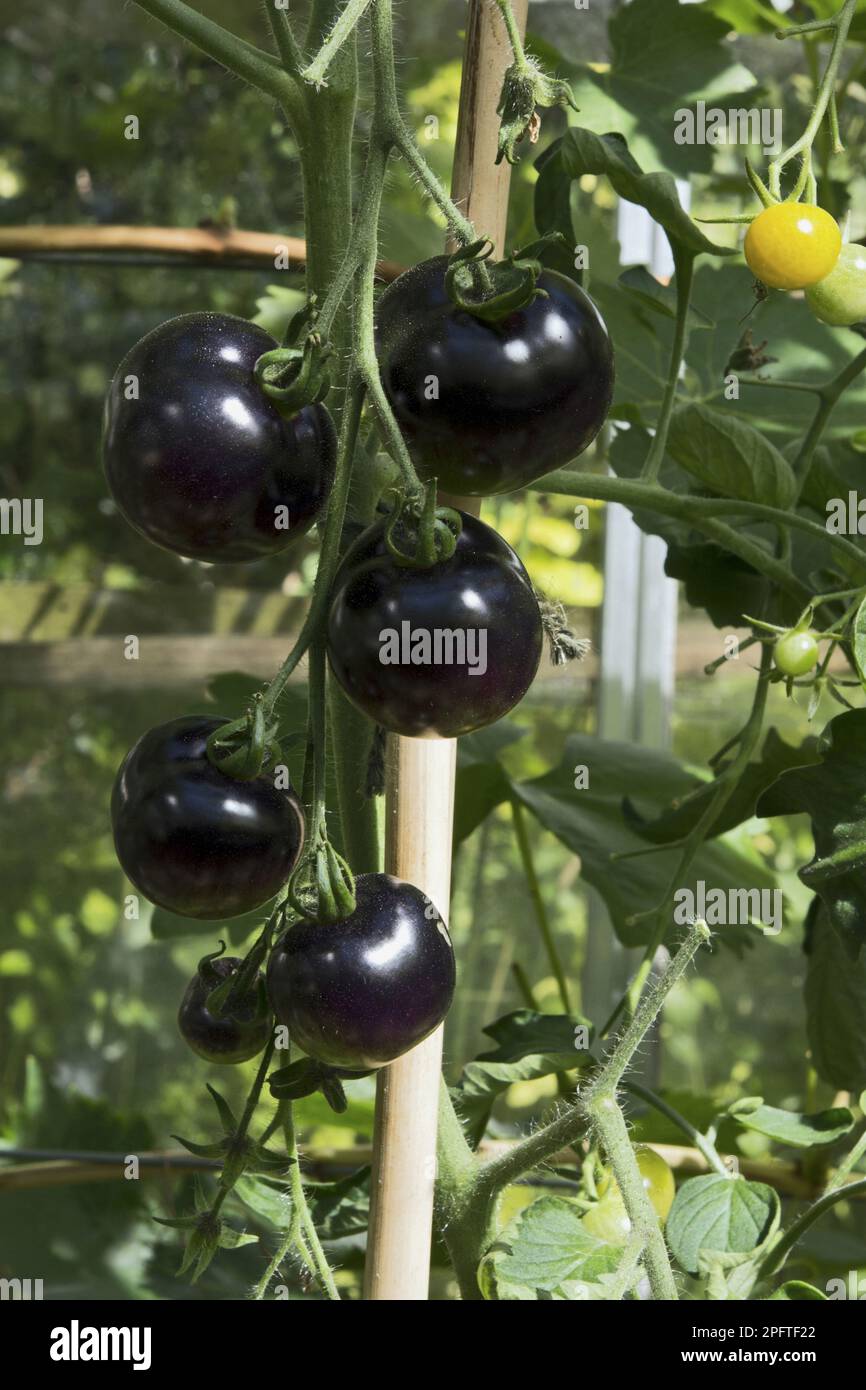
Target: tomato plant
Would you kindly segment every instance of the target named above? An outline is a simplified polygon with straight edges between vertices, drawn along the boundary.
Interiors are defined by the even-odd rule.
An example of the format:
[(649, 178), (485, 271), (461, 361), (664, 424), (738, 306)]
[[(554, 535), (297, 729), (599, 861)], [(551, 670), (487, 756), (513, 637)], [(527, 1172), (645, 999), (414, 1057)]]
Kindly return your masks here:
[[(862, 250), (841, 243), (848, 196), (838, 122), (860, 91), (845, 53), (865, 35), (852, 0), (805, 20), (748, 7), (635, 0), (611, 16), (608, 55), (569, 67), (581, 96), (553, 74), (550, 44), (527, 49), (509, 0), (489, 6), (509, 50), (498, 105), (474, 115), (469, 144), (494, 168), (531, 160), (545, 109), (543, 147), (518, 188), (513, 226), (538, 237), (495, 247), (424, 155), (399, 97), (391, 0), (314, 0), (304, 35), (286, 6), (266, 6), (272, 41), (265, 51), (177, 0), (136, 2), (253, 89), (297, 150), (306, 239), (287, 259), (306, 281), (277, 337), (245, 319), (205, 311), (168, 319), (129, 349), (110, 382), (103, 439), (108, 490), (128, 523), (157, 546), (213, 566), (269, 558), (317, 525), (315, 579), (288, 654), (270, 679), (223, 678), (226, 715), (184, 714), (141, 735), (117, 771), (110, 814), (119, 867), (155, 911), (156, 935), (171, 912), (195, 935), (217, 921), (238, 955), (205, 955), (179, 1003), (179, 1032), (205, 1062), (253, 1065), (241, 1116), (213, 1091), (223, 1134), (190, 1150), (219, 1166), (173, 1225), (187, 1235), (183, 1267), (197, 1278), (253, 1236), (225, 1223), (246, 1206), (274, 1236), (254, 1291), (262, 1299), (301, 1268), (298, 1290), (341, 1297), (325, 1246), (368, 1225), (366, 1173), (315, 1186), (301, 1169), (294, 1105), (317, 1092), (340, 1115), (353, 1082), (379, 1072), (380, 1122), (391, 1136), (405, 1119), (388, 1108), (428, 1050), (387, 1071), (446, 1022), (458, 975), (450, 934), (422, 885), (380, 872), (382, 819), (390, 867), (404, 856), (447, 883), (450, 855), (483, 823), (513, 837), (526, 883), (512, 905), (505, 873), (495, 994), (511, 962), (522, 1005), (486, 1027), (492, 1043), (461, 1070), (449, 1055), (436, 1152), (424, 1153), (417, 1201), (431, 1201), (461, 1299), (498, 1301), (698, 1300), (795, 1298), (779, 1275), (814, 1222), (864, 1191), (865, 980), (866, 546), (857, 497), (865, 360)], [(567, 704), (531, 749), (509, 751), (523, 725), (491, 730), (531, 689), (547, 631), (555, 660), (586, 655), (559, 604), (540, 595), (521, 557), (551, 520), (550, 495), (571, 500), (563, 563), (574, 570), (573, 534), (616, 503), (666, 552), (667, 571), (718, 636), (707, 678), (748, 680), (748, 707), (717, 697), (730, 727), (700, 774), (694, 757), (602, 736)], [(804, 938), (808, 1040), (802, 1047), (803, 1099), (781, 1107), (735, 1093), (742, 1070), (684, 1100), (635, 1078), (647, 1041), (669, 1037), (681, 987), (709, 944), (760, 965), (780, 924), (761, 915), (767, 893)], [(777, 23), (810, 63), (802, 133), (759, 170), (713, 172), (711, 141), (668, 142), (656, 108), (675, 95), (667, 52), (731, 95), (759, 82), (729, 59), (731, 33), (767, 37)], [(632, 973), (619, 998), (582, 1017), (552, 908), (576, 882), (597, 892)], [(382, 207), (397, 160), (430, 202), (451, 249), (397, 269), (383, 256)], [(668, 244), (673, 275), (613, 267), (613, 200), (641, 209)], [(639, 635), (628, 612), (605, 624), (604, 685), (621, 645), (644, 655), (658, 638), (649, 601)], [(808, 814), (815, 858), (794, 872), (766, 825)], [(537, 927), (547, 972), (537, 987), (507, 949)], [(539, 829), (569, 856), (557, 881), (533, 858)], [(632, 1132), (653, 1142), (668, 1125), (685, 1151), (676, 1173)], [(454, 750), (397, 741), (462, 738), (455, 825), (450, 820)], [(503, 1220), (499, 1197), (519, 1184), (540, 1190)], [(531, 1087), (541, 1113), (527, 1133), (514, 1116)], [(734, 234), (708, 233), (711, 223), (748, 225), (741, 256)], [(376, 1166), (371, 1226), (389, 1204)], [(411, 797), (419, 801), (410, 850), (403, 836)], [(383, 818), (376, 807), (386, 763), (390, 792)], [(692, 217), (679, 192), (693, 173), (695, 201)], [(480, 520), (466, 498), (497, 498)], [(479, 90), (468, 73), (460, 119)], [(483, 843), (480, 869), (503, 862)], [(201, 595), (215, 581), (192, 566)]]

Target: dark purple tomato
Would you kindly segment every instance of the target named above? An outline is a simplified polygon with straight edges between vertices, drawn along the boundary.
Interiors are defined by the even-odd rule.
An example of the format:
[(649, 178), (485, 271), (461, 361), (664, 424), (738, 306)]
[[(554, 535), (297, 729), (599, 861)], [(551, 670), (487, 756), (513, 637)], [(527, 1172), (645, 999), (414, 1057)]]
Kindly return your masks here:
[[(195, 313), (174, 318), (152, 330), (131, 349), (116, 371), (107, 396), (103, 442), (105, 473), (113, 498), (129, 523), (147, 539), (180, 555), (210, 562), (256, 561), (282, 551), (308, 529), (328, 498), (334, 475), (336, 442), (332, 419), (323, 405), (305, 407), (291, 419), (285, 419), (257, 385), (253, 370), (257, 358), (278, 345), (266, 331), (242, 319), (217, 313)], [(130, 389), (136, 390), (138, 399), (126, 399)]]
[(573, 281), (554, 271), (543, 271), (537, 284), (547, 294), (495, 323), (487, 323), (454, 305), (445, 290), (446, 257), (437, 257), (411, 268), (384, 291), (377, 309), (377, 349), (384, 386), (421, 478), (438, 478), (441, 488), (458, 495), (488, 495), (520, 488), (580, 455), (596, 436), (610, 408), (614, 378), (613, 352), (605, 325), (592, 300)]
[(356, 879), (357, 908), (351, 917), (331, 925), (302, 920), (289, 928), (280, 939), (270, 957), (267, 978), (268, 993), (277, 1021), (286, 1026), (293, 1041), (308, 1055), (331, 1066), (362, 1072), (388, 1064), (423, 1040), (442, 1022), (450, 1006), (455, 986), (455, 961), (450, 939), (436, 909), (418, 888), (386, 874), (369, 874)]
[(398, 566), (386, 551), (383, 520), (364, 532), (349, 550), (337, 575), (328, 624), (328, 655), (333, 672), (353, 703), (388, 730), (408, 736), (458, 736), (490, 724), (508, 713), (524, 695), (537, 672), (544, 637), (539, 606), (526, 571), (514, 551), (490, 526), (462, 512), (463, 528), (452, 557), (425, 570)]
[(304, 839), (304, 823), (300, 804), (292, 791), (278, 789), (266, 772), (244, 783), (225, 775), (208, 760), (205, 746), (212, 731), (228, 721), (206, 716), (188, 716), (151, 729), (131, 748), (119, 770), (112, 793), (111, 812), (117, 856), (127, 876), (147, 899), (181, 916), (213, 920), (245, 915), (269, 900), (285, 882), (296, 865)]
[(207, 999), (223, 980), (235, 974), (241, 962), (239, 958), (221, 957), (209, 962), (208, 973), (196, 972), (185, 991), (178, 1013), (178, 1025), (181, 1035), (192, 1050), (206, 1061), (218, 1064), (236, 1064), (247, 1060), (261, 1052), (269, 1037), (272, 1025), (270, 1015), (258, 1016), (258, 992), (253, 990), (227, 1013), (213, 1015), (207, 1008)]

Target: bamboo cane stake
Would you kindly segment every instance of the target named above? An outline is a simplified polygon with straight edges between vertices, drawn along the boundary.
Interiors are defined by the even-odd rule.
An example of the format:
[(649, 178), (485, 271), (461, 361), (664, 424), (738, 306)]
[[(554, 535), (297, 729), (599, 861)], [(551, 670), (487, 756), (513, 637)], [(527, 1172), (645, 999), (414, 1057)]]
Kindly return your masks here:
[[(379, 1075), (377, 1092), (371, 1211), (364, 1293), (368, 1300), (419, 1301), (428, 1297), (434, 1187), (438, 1092), (442, 1057), (442, 1028)], [(390, 738), (386, 776), (386, 871), (417, 884), (447, 919), (449, 905), (456, 741)], [(495, 165), (499, 122), (495, 111), (510, 54), (500, 16), (485, 0), (470, 0), (453, 176), (453, 196), (480, 231), (500, 246), (504, 242), (510, 170), (508, 164)], [(518, 0), (514, 8), (522, 30), (525, 26), (528, 0)], [(480, 503), (474, 498), (471, 507), (477, 513)]]
[[(223, 269), (235, 267), (268, 268), (302, 271), (306, 263), (306, 242), (300, 238), (274, 233), (227, 228), (102, 225), (84, 225), (29, 225), (0, 228), (0, 257), (14, 259), (49, 259), (54, 260), (117, 257), (143, 258), (157, 257), (169, 264), (217, 265)], [(384, 260), (378, 267), (378, 273), (383, 280), (394, 280), (403, 267)]]

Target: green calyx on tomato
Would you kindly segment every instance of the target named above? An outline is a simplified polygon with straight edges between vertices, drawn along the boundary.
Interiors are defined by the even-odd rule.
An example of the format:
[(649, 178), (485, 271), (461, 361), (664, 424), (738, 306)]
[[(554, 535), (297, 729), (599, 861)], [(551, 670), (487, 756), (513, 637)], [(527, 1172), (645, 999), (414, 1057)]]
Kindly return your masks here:
[(817, 665), (820, 653), (816, 634), (809, 630), (791, 629), (780, 636), (775, 642), (773, 652), (774, 663), (778, 671), (788, 678), (806, 675)]
[(832, 326), (849, 326), (866, 320), (866, 247), (855, 243), (842, 246), (837, 262), (828, 275), (814, 285), (807, 287), (805, 295), (807, 303), (815, 316), (823, 322)]
[(832, 272), (840, 256), (842, 237), (839, 226), (829, 213), (815, 205), (792, 202), (780, 202), (765, 208), (754, 218), (747, 231), (743, 248), (746, 262), (758, 281), (772, 289), (799, 290), (817, 284)]
[[(589, 1209), (583, 1218), (582, 1225), (587, 1232), (608, 1244), (625, 1244), (632, 1228), (618, 1183), (606, 1168), (597, 1186), (600, 1200)], [(654, 1149), (640, 1144), (634, 1149), (643, 1184), (661, 1224), (665, 1223), (675, 1197), (675, 1183), (673, 1171), (664, 1159)]]

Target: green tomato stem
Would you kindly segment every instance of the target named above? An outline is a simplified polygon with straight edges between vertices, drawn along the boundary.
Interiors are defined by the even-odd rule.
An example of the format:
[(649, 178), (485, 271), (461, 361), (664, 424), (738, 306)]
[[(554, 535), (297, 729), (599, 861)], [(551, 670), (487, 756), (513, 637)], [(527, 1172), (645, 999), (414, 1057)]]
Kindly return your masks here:
[(285, 686), (325, 620), (333, 579), (339, 562), (340, 544), (363, 402), (364, 389), (359, 381), (349, 385), (349, 401), (344, 409), (338, 451), (335, 480), (330, 500), (322, 539), (319, 563), (309, 608), (295, 644), (280, 669), (268, 685), (263, 701), (266, 714), (271, 714)]
[(370, 5), (371, 0), (348, 0), (345, 6), (338, 14), (333, 25), (313, 61), (300, 73), (304, 81), (316, 87), (324, 86), (327, 72), (334, 57), (353, 32)]
[(179, 0), (135, 0), (139, 7), (162, 22), (175, 33), (238, 76), (282, 104), (294, 123), (301, 110), (296, 86), (273, 56), (257, 48)]
[(511, 805), (514, 833), (541, 937), (548, 960), (556, 982), (563, 1010), (567, 1015), (572, 1011), (568, 984), (552, 931), (535, 867), (523, 810), (518, 800), (512, 797)]
[(631, 920), (637, 921), (645, 916), (653, 919), (654, 925), (643, 959), (627, 992), (628, 1006), (633, 1011), (649, 976), (656, 953), (664, 939), (668, 925), (667, 914), (677, 890), (717, 819), (737, 787), (760, 737), (765, 712), (772, 658), (771, 648), (762, 649), (760, 675), (756, 685), (750, 715), (740, 735), (738, 752), (729, 765), (716, 778), (713, 795), (686, 839), (682, 853), (672, 873), (663, 897), (657, 907), (646, 914), (640, 914)]
[(526, 71), (529, 66), (521, 36), (519, 27), (515, 18), (510, 0), (495, 0), (505, 26), (516, 66), (522, 71)]
[(864, 1130), (857, 1142), (836, 1168), (829, 1180), (823, 1195), (827, 1195), (846, 1186), (845, 1181), (856, 1165), (866, 1152), (866, 1130)]
[(290, 18), (286, 10), (277, 8), (273, 0), (268, 0), (266, 10), (274, 37), (285, 71), (294, 78), (298, 78), (304, 62), (303, 55), (295, 37)]
[(612, 1091), (593, 1089), (594, 1095), (584, 1104), (596, 1132), (602, 1141), (619, 1188), (635, 1237), (643, 1247), (644, 1261), (653, 1297), (660, 1301), (676, 1301), (678, 1297), (669, 1256), (660, 1224), (643, 1180), (629, 1137), (626, 1121)]
[(653, 439), (642, 470), (641, 478), (644, 483), (656, 483), (664, 458), (671, 418), (673, 413), (682, 365), (688, 339), (688, 316), (694, 272), (694, 254), (684, 251), (677, 242), (671, 241), (676, 273), (676, 323), (665, 389)]
[[(833, 41), (824, 74), (821, 80), (813, 110), (803, 134), (768, 165), (768, 178), (770, 191), (776, 199), (781, 198), (781, 172), (790, 160), (805, 150), (811, 150), (833, 94), (848, 33), (858, 0), (846, 0), (841, 10), (832, 21), (818, 24), (818, 28), (833, 28)], [(785, 32), (792, 33), (815, 32), (815, 27), (797, 26)]]
[(623, 1250), (622, 1257), (613, 1277), (606, 1290), (606, 1301), (618, 1302), (622, 1301), (635, 1282), (637, 1272), (644, 1249), (644, 1238), (636, 1231), (632, 1231)]
[(708, 1163), (709, 1167), (722, 1176), (730, 1178), (731, 1174), (709, 1137), (701, 1133), (693, 1124), (653, 1091), (639, 1083), (627, 1080), (624, 1084), (624, 1089), (642, 1099), (674, 1123), (691, 1141)]
[(827, 1211), (840, 1201), (866, 1193), (866, 1177), (853, 1183), (826, 1192), (805, 1212), (794, 1221), (781, 1239), (768, 1253), (759, 1269), (759, 1278), (764, 1279), (776, 1272), (783, 1264), (789, 1253), (813, 1224)]
[[(847, 388), (866, 367), (866, 348), (863, 348), (836, 377), (822, 386), (818, 405), (806, 436), (793, 463), (793, 470), (798, 481), (798, 499), (807, 481), (815, 452), (826, 427), (839, 400)], [(797, 514), (792, 511), (791, 520)]]

